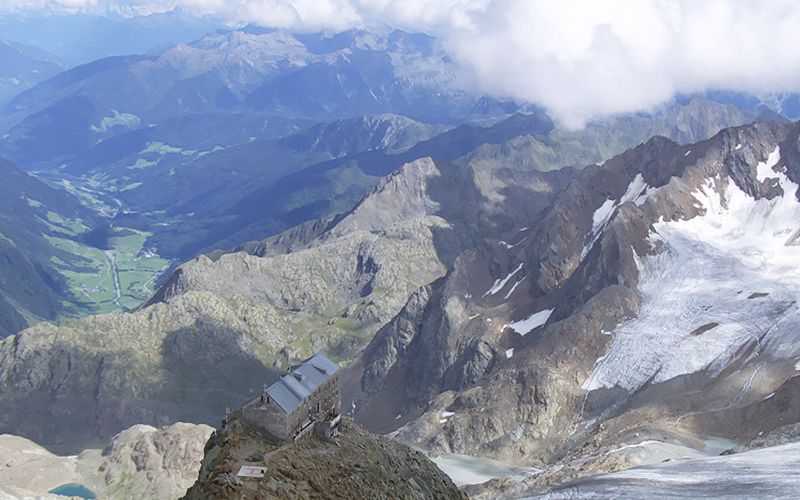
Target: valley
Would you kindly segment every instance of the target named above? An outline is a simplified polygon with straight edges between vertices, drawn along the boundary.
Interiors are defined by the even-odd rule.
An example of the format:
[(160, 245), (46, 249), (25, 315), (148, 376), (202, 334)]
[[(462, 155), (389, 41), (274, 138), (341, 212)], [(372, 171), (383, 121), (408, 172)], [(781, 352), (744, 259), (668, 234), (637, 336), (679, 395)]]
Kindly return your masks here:
[(170, 261), (159, 257), (155, 250), (144, 248), (150, 234), (130, 228), (118, 227), (109, 228), (105, 237), (94, 236), (92, 244), (84, 242), (90, 230), (78, 220), (66, 220), (49, 211), (46, 222), (53, 235), (45, 237), (49, 244), (62, 252), (60, 256), (53, 258), (52, 266), (66, 281), (66, 291), (70, 299), (65, 311), (66, 317), (75, 317), (134, 309), (152, 295), (157, 281), (170, 266)]

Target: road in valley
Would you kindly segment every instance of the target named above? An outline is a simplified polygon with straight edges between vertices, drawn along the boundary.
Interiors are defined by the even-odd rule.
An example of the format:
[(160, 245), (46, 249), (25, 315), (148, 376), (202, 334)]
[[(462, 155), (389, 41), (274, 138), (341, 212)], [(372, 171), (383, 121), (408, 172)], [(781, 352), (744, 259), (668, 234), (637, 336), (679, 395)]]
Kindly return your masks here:
[(121, 289), (118, 270), (116, 262), (116, 255), (111, 251), (103, 251), (107, 259), (112, 273), (114, 285), (115, 293), (115, 297), (113, 301), (114, 305), (120, 306), (119, 302), (121, 298)]

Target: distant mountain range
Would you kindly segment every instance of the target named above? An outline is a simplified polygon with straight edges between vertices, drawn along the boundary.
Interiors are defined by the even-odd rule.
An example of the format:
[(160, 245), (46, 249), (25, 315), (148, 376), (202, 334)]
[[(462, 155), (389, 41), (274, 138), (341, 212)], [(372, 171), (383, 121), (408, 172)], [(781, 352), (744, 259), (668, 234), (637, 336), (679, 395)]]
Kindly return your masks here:
[(60, 61), (58, 57), (36, 48), (30, 47), (6, 40), (0, 39), (0, 105), (3, 105), (15, 96), (39, 83), (47, 80), (66, 69), (65, 65)]
[(109, 13), (105, 15), (84, 14), (79, 12), (59, 13), (46, 9), (21, 9), (0, 13), (0, 32), (6, 38), (25, 45), (39, 48), (53, 54), (70, 66), (84, 64), (106, 57), (132, 54), (155, 53), (178, 43), (194, 40), (218, 28), (222, 21), (211, 17), (199, 17), (178, 9), (171, 12), (134, 15), (125, 15)]
[[(242, 30), (210, 34), (190, 44), (180, 44), (157, 55), (122, 56), (103, 59), (70, 70), (18, 96), (5, 107), (10, 125), (8, 134), (15, 146), (6, 153), (26, 166), (44, 162), (62, 162), (82, 153), (98, 142), (125, 130), (158, 125), (175, 116), (204, 115), (246, 110), (262, 112), (274, 117), (312, 119), (316, 121), (367, 114), (396, 113), (430, 122), (444, 122), (458, 119), (471, 109), (476, 100), (453, 86), (453, 69), (432, 38), (395, 31), (380, 36), (360, 31), (349, 32), (330, 37), (321, 34), (301, 36), (279, 31), (269, 32)], [(241, 142), (252, 136), (263, 137), (264, 132), (259, 125), (238, 138)], [(66, 136), (52, 137), (56, 130), (68, 132)], [(421, 72), (418, 67), (432, 68)]]

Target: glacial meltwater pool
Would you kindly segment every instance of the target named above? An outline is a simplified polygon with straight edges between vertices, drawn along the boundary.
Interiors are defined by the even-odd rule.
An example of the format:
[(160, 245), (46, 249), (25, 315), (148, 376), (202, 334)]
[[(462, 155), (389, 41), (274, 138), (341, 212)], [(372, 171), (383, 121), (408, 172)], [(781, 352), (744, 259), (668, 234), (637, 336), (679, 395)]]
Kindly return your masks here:
[(489, 459), (457, 454), (445, 454), (432, 457), (432, 461), (446, 474), (450, 477), (457, 486), (472, 484), (479, 484), (494, 478), (508, 478), (520, 480), (539, 471), (535, 468), (514, 466)]
[(68, 483), (59, 486), (48, 491), (48, 493), (61, 496), (70, 497), (79, 497), (88, 500), (93, 500), (97, 498), (97, 496), (93, 491), (82, 485), (77, 483)]

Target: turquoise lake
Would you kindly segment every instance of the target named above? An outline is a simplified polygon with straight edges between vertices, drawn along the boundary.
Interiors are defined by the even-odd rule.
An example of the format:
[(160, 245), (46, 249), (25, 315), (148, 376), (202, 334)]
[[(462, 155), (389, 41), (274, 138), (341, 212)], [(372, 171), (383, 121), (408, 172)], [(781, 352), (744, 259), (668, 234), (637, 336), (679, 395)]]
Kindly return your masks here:
[(78, 497), (89, 500), (97, 499), (97, 495), (93, 491), (82, 485), (77, 483), (67, 483), (52, 489), (48, 492), (52, 494), (71, 497)]

